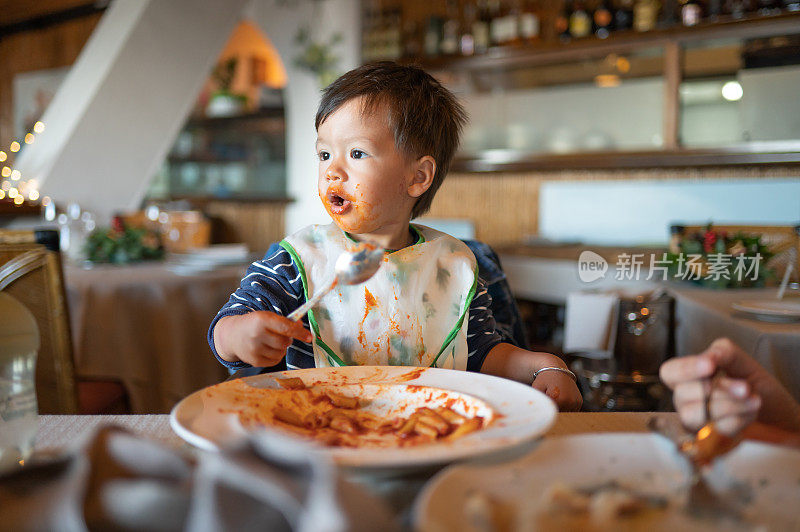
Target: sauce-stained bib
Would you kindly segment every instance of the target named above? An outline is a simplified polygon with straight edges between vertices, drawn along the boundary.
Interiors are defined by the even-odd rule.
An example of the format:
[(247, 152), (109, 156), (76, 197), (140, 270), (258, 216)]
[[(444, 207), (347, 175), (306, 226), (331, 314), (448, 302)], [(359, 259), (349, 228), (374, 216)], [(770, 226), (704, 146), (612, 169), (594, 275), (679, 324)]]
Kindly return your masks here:
[[(381, 266), (374, 276), (361, 285), (336, 287), (309, 312), (309, 320), (315, 339), (313, 343), (315, 366), (374, 365), (430, 366), (464, 370), (467, 366), (467, 314), (476, 289), (477, 269), (474, 255), (464, 243), (446, 234), (424, 226), (412, 225), (410, 230), (418, 236), (415, 244), (385, 255)], [(341, 253), (354, 249), (358, 244), (334, 224), (309, 226), (285, 238), (281, 244), (292, 256), (299, 268), (306, 300), (333, 280), (334, 264)]]

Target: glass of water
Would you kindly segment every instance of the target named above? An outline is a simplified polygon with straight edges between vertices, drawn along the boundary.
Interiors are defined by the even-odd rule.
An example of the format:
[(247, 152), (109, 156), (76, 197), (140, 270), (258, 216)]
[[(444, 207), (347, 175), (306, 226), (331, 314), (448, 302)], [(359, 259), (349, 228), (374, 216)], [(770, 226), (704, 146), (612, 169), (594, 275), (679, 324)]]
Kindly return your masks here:
[(28, 309), (17, 300), (4, 292), (0, 292), (0, 373), (0, 472), (23, 465), (33, 452), (38, 423), (35, 383), (35, 365), (40, 338), (35, 319)]

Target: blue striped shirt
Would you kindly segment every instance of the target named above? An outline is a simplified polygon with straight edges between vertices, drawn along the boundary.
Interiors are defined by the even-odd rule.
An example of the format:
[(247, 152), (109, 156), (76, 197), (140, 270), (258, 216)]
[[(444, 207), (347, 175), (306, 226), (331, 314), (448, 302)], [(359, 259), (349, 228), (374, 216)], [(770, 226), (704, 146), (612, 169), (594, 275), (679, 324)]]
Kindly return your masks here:
[[(244, 314), (254, 311), (270, 311), (285, 316), (306, 302), (301, 275), (290, 254), (275, 243), (268, 251), (264, 258), (251, 264), (237, 289), (218, 313), (210, 325), (208, 336), (209, 344), (216, 358), (231, 371), (250, 367), (248, 363), (224, 361), (220, 358), (214, 346), (213, 334), (216, 323), (223, 317)], [(467, 371), (479, 371), (489, 351), (503, 339), (496, 329), (494, 318), (491, 311), (491, 298), (484, 282), (479, 276), (477, 290), (470, 307), (467, 333), (468, 353)], [(288, 369), (310, 368), (315, 367), (312, 345), (298, 340), (293, 340), (286, 353), (286, 364)], [(308, 328), (308, 317), (303, 316), (303, 325)]]

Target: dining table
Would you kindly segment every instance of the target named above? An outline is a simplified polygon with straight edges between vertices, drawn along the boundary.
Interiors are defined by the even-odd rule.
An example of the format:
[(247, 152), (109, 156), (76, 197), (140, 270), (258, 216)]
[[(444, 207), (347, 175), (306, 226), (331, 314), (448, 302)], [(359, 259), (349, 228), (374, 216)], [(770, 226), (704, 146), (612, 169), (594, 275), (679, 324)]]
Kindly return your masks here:
[[(752, 356), (777, 379), (793, 396), (796, 400), (800, 401), (800, 321), (789, 319), (773, 319), (777, 321), (765, 321), (764, 317), (758, 318), (750, 313), (738, 311), (734, 306), (738, 303), (776, 301), (777, 288), (715, 289), (687, 286), (679, 286), (672, 284), (667, 291), (675, 298), (675, 341), (676, 353), (680, 356), (703, 352), (715, 338), (727, 337)], [(800, 302), (800, 295), (787, 292), (785, 299)]]
[(217, 267), (186, 269), (166, 261), (156, 261), (121, 265), (66, 264), (64, 269), (66, 290), (74, 349), (75, 372), (79, 378), (119, 380), (124, 385), (128, 394), (131, 410), (135, 414), (168, 413), (175, 403), (196, 390), (220, 382), (228, 377), (228, 372), (214, 357), (207, 343), (207, 330), (212, 319), (238, 286), (248, 264), (221, 265)]

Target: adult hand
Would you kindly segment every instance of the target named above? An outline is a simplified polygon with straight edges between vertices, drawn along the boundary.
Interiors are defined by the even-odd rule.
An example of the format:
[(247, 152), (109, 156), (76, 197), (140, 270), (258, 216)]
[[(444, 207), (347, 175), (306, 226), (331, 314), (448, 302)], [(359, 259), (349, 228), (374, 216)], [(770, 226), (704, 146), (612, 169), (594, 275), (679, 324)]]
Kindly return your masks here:
[(274, 366), (282, 359), (293, 339), (311, 343), (312, 335), (301, 323), (268, 311), (254, 311), (246, 314), (226, 317), (219, 320), (214, 329), (214, 343), (220, 357), (229, 362), (241, 361), (256, 367), (265, 367)]
[(661, 366), (660, 375), (663, 382), (674, 391), (673, 401), (684, 425), (688, 428), (696, 430), (706, 423), (704, 404), (705, 397), (709, 397), (709, 415), (722, 433), (733, 436), (755, 420), (790, 431), (800, 431), (800, 406), (775, 378), (739, 347), (728, 339), (722, 338), (715, 341), (701, 354), (670, 359)]

